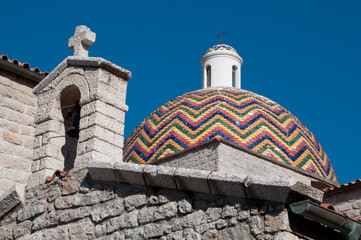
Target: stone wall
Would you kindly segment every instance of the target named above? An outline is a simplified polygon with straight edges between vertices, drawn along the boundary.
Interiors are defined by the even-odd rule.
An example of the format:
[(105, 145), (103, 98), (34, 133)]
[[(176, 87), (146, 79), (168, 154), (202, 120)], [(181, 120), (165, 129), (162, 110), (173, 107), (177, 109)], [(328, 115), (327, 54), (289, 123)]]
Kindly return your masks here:
[(280, 166), (235, 147), (224, 143), (225, 142), (211, 141), (209, 142), (185, 151), (155, 162), (156, 165), (187, 168), (216, 171), (225, 173), (249, 175), (257, 175), (267, 177), (274, 177), (276, 176), (284, 178), (291, 178), (309, 185), (311, 184), (311, 178), (284, 167)]
[(17, 75), (5, 70), (0, 69), (0, 195), (6, 190), (16, 183), (25, 184), (31, 172), (31, 165), (33, 153), (34, 131), (34, 119), (36, 112), (37, 101), (35, 96), (32, 92), (32, 88), (36, 85), (36, 82)]
[(50, 183), (27, 189), (25, 206), (15, 208), (0, 219), (0, 239), (16, 239), (22, 237), (26, 239), (160, 239), (266, 239), (290, 240), (302, 239), (293, 234), (289, 226), (289, 213), (284, 204), (207, 194), (158, 188), (120, 183), (92, 181), (84, 169), (70, 174), (63, 178), (56, 177)]
[(357, 183), (355, 187), (353, 186), (344, 187), (344, 189), (335, 189), (334, 191), (326, 192), (325, 195), (324, 202), (329, 203), (334, 205), (337, 210), (343, 212), (347, 214), (347, 216), (352, 217), (360, 218), (361, 216), (361, 184)]
[(215, 142), (211, 142), (213, 143), (203, 145), (193, 149), (189, 149), (189, 150), (179, 154), (165, 158), (155, 162), (156, 165), (160, 165), (170, 167), (178, 167), (194, 169), (205, 170), (212, 170), (216, 171), (218, 168), (218, 149), (219, 143)]

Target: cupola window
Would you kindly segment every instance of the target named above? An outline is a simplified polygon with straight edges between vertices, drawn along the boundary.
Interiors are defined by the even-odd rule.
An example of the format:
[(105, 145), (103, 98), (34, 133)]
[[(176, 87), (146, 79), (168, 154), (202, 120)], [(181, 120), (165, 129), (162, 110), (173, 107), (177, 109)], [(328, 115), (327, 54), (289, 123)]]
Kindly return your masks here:
[(232, 87), (236, 87), (236, 78), (237, 68), (238, 67), (234, 66), (232, 68)]
[(207, 78), (207, 87), (211, 87), (211, 66), (207, 66), (206, 70)]

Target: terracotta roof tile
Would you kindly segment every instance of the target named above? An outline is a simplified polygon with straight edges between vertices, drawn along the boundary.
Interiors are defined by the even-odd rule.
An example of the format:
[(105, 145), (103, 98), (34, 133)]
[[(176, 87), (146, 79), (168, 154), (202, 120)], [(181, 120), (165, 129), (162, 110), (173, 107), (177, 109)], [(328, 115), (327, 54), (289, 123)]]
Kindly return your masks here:
[(344, 216), (357, 221), (361, 222), (361, 219), (360, 218), (352, 217), (347, 216), (347, 214), (341, 211), (337, 211), (335, 206), (333, 204), (325, 203), (321, 203), (321, 206), (325, 208), (330, 209)]
[(347, 183), (336, 186), (323, 189), (324, 192), (330, 192), (335, 190), (344, 189), (350, 187), (352, 187), (356, 185), (360, 184), (361, 187), (361, 179), (358, 179), (352, 182)]
[(45, 77), (50, 73), (48, 72), (41, 72), (39, 68), (31, 68), (29, 63), (21, 63), (16, 59), (12, 60), (11, 61), (7, 55), (0, 55), (0, 59), (16, 65), (20, 67), (28, 70), (34, 73), (36, 73), (40, 75), (41, 76)]

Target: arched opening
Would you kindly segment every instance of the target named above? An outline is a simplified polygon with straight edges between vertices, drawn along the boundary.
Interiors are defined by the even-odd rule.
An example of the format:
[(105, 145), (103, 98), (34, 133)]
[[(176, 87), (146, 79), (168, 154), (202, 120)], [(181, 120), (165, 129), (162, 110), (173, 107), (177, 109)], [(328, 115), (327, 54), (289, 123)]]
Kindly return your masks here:
[(211, 87), (211, 67), (209, 64), (206, 69), (207, 79), (207, 87)]
[(232, 67), (232, 87), (236, 87), (237, 75), (237, 68), (234, 64)]
[[(64, 158), (64, 170), (66, 171), (71, 169), (74, 167), (74, 163), (77, 153), (78, 138), (77, 134), (79, 129), (80, 113), (80, 107), (79, 103), (81, 96), (79, 89), (76, 86), (72, 85), (65, 88), (61, 93), (60, 97), (61, 109), (64, 122), (65, 140), (65, 144), (61, 147), (61, 151)], [(71, 130), (75, 130), (70, 134), (69, 134)]]

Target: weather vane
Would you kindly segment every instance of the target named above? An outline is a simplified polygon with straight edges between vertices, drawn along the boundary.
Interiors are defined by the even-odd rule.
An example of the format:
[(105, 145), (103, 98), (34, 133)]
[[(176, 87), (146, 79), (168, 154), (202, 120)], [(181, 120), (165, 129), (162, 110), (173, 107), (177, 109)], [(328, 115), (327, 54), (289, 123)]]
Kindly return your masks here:
[(224, 29), (222, 27), (221, 32), (221, 33), (216, 36), (221, 38), (220, 43), (221, 44), (223, 44), (223, 37), (226, 32), (222, 30)]

